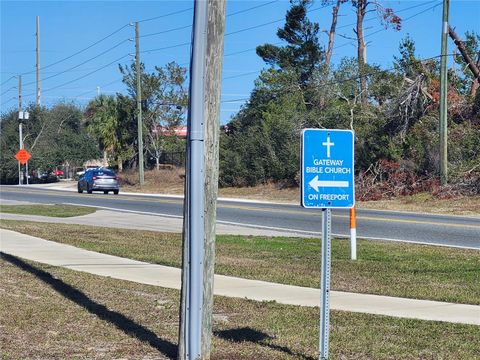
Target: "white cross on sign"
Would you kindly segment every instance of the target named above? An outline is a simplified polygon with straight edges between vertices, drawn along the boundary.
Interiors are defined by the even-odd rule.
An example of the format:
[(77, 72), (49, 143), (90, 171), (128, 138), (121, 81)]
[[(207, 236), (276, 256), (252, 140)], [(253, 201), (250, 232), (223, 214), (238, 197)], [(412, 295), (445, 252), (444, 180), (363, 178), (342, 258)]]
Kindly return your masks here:
[(330, 138), (331, 137), (327, 136), (327, 141), (322, 143), (323, 146), (327, 146), (327, 158), (330, 158), (330, 147), (336, 145), (332, 142), (330, 142)]

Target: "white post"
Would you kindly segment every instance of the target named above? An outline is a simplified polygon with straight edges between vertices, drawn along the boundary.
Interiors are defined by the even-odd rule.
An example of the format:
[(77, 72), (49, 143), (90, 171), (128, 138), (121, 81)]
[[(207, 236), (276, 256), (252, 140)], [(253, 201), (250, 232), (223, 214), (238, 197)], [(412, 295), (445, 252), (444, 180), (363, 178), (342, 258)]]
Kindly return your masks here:
[(351, 242), (350, 246), (351, 254), (351, 260), (356, 260), (357, 258), (357, 252), (356, 231), (356, 211), (355, 207), (354, 207), (350, 209), (350, 236)]

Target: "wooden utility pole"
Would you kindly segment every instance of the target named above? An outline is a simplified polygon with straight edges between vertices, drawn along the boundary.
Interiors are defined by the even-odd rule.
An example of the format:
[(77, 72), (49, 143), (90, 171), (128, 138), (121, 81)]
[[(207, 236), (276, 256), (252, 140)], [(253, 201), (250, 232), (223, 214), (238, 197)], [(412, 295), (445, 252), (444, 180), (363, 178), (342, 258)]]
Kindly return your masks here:
[(204, 247), (205, 251), (204, 264), (204, 289), (202, 345), (202, 359), (209, 359), (211, 350), (214, 276), (216, 219), (216, 207), (218, 192), (219, 160), (220, 99), (221, 93), (222, 66), (223, 62), (226, 0), (209, 0), (208, 7), (208, 22), (206, 68), (205, 117), (205, 230), (205, 238)]
[(442, 185), (446, 185), (448, 180), (448, 167), (447, 146), (448, 134), (447, 123), (448, 107), (447, 109), (448, 83), (447, 74), (448, 30), (449, 0), (443, 0), (443, 17), (442, 24), (441, 47), (440, 81), (440, 93), (439, 116), (440, 158), (440, 181)]
[[(202, 286), (203, 302), (201, 309), (201, 359), (209, 359), (211, 350), (214, 276), (216, 207), (218, 188), (219, 144), (219, 126), (221, 85), (224, 39), (226, 0), (196, 0), (200, 1), (207, 1), (208, 5), (207, 9), (208, 17), (206, 41), (204, 95), (204, 139), (203, 143), (204, 149), (204, 177), (201, 186), (205, 189), (204, 204), (204, 242), (203, 282)], [(181, 316), (179, 346), (179, 360), (194, 360), (186, 356), (188, 347), (182, 334), (185, 330), (186, 305), (188, 293), (186, 287), (187, 273), (182, 276), (182, 285)], [(192, 224), (188, 224), (188, 218), (184, 219), (184, 242), (186, 229)], [(184, 262), (188, 261), (186, 255), (186, 247), (184, 243)], [(186, 179), (186, 188), (191, 186)], [(190, 212), (186, 205), (185, 214)]]
[(139, 180), (140, 186), (144, 185), (144, 158), (143, 153), (144, 149), (143, 144), (143, 126), (142, 115), (141, 98), (142, 94), (141, 89), (141, 75), (140, 60), (139, 37), (139, 24), (137, 21), (135, 24), (135, 36), (136, 54), (135, 58), (136, 64), (135, 68), (136, 76), (136, 91), (137, 113), (137, 132), (138, 154), (138, 158)]
[(36, 18), (36, 105), (39, 106), (41, 105), (41, 90), (40, 69), (40, 19), (38, 15)]

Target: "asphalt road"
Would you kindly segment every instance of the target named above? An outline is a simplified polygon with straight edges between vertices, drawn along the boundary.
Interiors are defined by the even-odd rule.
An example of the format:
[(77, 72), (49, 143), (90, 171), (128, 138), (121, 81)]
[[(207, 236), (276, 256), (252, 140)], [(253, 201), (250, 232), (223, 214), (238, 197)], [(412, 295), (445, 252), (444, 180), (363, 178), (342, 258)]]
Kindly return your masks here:
[[(474, 248), (480, 249), (480, 218), (400, 212), (391, 211), (359, 209), (357, 213), (357, 234), (359, 238), (405, 241)], [(90, 194), (29, 187), (0, 186), (0, 198), (6, 200), (27, 201), (37, 203), (63, 203), (93, 206), (122, 211), (133, 211), (143, 213), (181, 217), (183, 213), (183, 200), (175, 197), (158, 197), (135, 195), (107, 195), (99, 193)], [(224, 200), (218, 202), (217, 220), (221, 222), (258, 228), (293, 231), (304, 235), (318, 235), (321, 230), (321, 210), (303, 209), (299, 205), (240, 202)], [(332, 210), (332, 233), (338, 236), (349, 236), (349, 210)]]

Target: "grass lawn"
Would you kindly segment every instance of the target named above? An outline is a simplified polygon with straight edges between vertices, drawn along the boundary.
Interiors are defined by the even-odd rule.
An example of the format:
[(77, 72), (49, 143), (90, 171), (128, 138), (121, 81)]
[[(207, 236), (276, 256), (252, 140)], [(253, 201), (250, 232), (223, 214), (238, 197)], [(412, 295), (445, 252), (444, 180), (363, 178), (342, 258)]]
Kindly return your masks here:
[[(107, 278), (27, 261), (7, 255), (0, 260), (0, 328), (0, 358), (6, 359), (175, 359), (177, 346), (179, 291)], [(403, 319), (372, 315), (333, 311), (331, 315), (330, 356), (335, 359), (479, 359), (480, 327), (476, 326)], [(318, 309), (281, 305), (271, 302), (261, 302), (215, 297), (213, 329), (214, 333), (212, 359), (318, 359)]]
[(28, 215), (37, 215), (55, 217), (70, 217), (86, 215), (93, 213), (97, 210), (92, 207), (79, 206), (56, 204), (52, 205), (2, 205), (0, 208), (0, 212), (6, 213), (10, 213)]
[[(358, 261), (349, 260), (349, 242), (345, 240), (332, 240), (332, 289), (336, 290), (473, 304), (480, 304), (480, 251), (392, 242), (366, 241), (358, 241)], [(320, 271), (320, 239), (277, 237), (273, 238), (246, 236), (217, 236), (215, 273), (310, 287), (319, 287)], [(181, 261), (181, 237), (177, 234), (74, 225), (41, 223), (23, 221), (1, 220), (0, 227), (98, 252), (154, 263), (180, 267)]]

